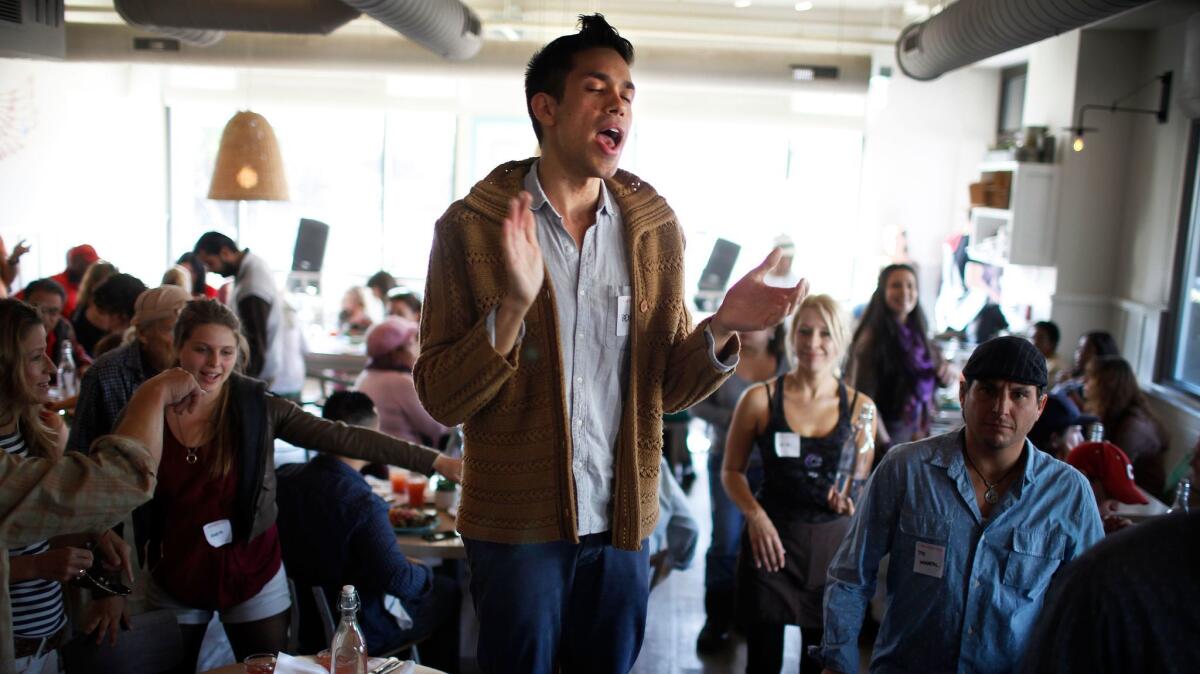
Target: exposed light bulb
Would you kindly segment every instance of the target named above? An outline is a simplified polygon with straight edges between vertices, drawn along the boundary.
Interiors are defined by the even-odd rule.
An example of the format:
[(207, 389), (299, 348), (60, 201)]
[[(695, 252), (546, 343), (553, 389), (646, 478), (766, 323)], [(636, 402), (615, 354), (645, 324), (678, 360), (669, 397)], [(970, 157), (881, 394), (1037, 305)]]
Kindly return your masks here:
[(814, 3), (808, 0), (803, 0), (795, 3), (794, 7), (795, 11), (802, 12), (808, 11), (814, 8)]
[(1085, 146), (1082, 134), (1075, 137), (1073, 144), (1073, 150), (1076, 152), (1082, 152)]
[(744, 8), (750, 7), (752, 3), (751, 0), (734, 0), (733, 5), (734, 7), (739, 9)]

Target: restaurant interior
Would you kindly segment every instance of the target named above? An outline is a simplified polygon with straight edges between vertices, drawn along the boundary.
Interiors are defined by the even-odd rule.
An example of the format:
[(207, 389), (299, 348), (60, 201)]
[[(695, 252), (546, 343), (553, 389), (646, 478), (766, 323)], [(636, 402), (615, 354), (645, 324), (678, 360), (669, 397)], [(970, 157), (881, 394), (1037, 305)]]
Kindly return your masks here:
[[(575, 31), (580, 14), (600, 13), (635, 46), (636, 117), (619, 162), (667, 198), (685, 238), (683, 285), (693, 323), (712, 316), (728, 288), (778, 247), (792, 263), (778, 275), (834, 298), (854, 324), (867, 310), (883, 267), (911, 264), (931, 341), (958, 374), (977, 345), (998, 334), (1032, 338), (1043, 321), (1058, 328), (1057, 356), (1068, 369), (1089, 334), (1109, 333), (1162, 432), (1162, 482), (1145, 491), (1150, 503), (1123, 511), (1135, 524), (1187, 503), (1200, 435), (1200, 5), (1194, 0), (402, 0), (390, 3), (365, 0), (0, 0), (0, 236), (7, 255), (21, 250), (7, 293), (61, 272), (79, 245), (153, 289), (206, 232), (218, 231), (266, 262), (303, 355), (304, 384), (286, 394), (317, 417), (333, 394), (355, 388), (371, 354), (368, 326), (405, 312), (398, 297), (432, 298), (440, 279), (430, 275), (436, 221), (498, 164), (539, 154), (521, 85), (528, 59), (547, 41)], [(727, 648), (698, 648), (697, 638), (706, 623), (705, 557), (713, 532), (711, 488), (722, 488), (709, 456), (713, 433), (707, 420), (687, 412), (664, 418), (664, 465), (694, 530), (686, 560), (655, 555), (644, 641), (632, 672), (743, 672), (747, 648), (735, 631)], [(368, 482), (389, 504), (431, 508), (429, 518), (398, 524), (399, 549), (457, 579), (450, 664), (429, 643), (388, 654), (425, 663), (407, 671), (481, 671), (474, 657), (478, 629), (463, 544), (453, 530), (459, 494), (453, 482), (384, 470)], [(239, 663), (217, 619), (211, 618), (195, 671), (261, 671)], [(933, 431), (954, 431), (962, 425), (958, 376), (934, 393)], [(330, 643), (339, 608), (316, 592), (316, 642)], [(108, 671), (162, 671), (178, 664), (146, 663), (114, 647)], [(317, 453), (278, 438), (274, 465), (309, 462)], [(462, 457), (463, 431), (451, 426), (425, 443)], [(803, 667), (800, 629), (786, 630), (783, 669)], [(232, 296), (228, 278), (210, 266), (198, 284)], [(130, 607), (148, 612), (143, 568), (138, 568)], [(75, 390), (60, 390), (56, 410), (71, 425)], [(274, 671), (307, 671), (280, 652)], [(377, 294), (367, 284), (381, 270), (393, 280)], [(287, 654), (316, 655), (293, 634)], [(80, 596), (69, 586), (65, 595), (72, 624)], [(76, 664), (63, 656), (60, 671), (103, 671)], [(861, 647), (864, 672), (872, 654), (869, 640)]]

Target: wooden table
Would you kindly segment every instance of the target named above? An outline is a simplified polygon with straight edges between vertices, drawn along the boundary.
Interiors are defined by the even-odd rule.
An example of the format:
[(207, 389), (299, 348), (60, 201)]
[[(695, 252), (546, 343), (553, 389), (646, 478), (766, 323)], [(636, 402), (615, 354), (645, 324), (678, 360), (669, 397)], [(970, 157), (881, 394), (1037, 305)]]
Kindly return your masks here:
[[(397, 542), (400, 549), (406, 556), (418, 558), (466, 559), (465, 547), (460, 537), (455, 536), (443, 541), (428, 541), (423, 538), (423, 534), (396, 534)], [(454, 517), (444, 510), (438, 510), (439, 524), (433, 531), (442, 532), (451, 532), (455, 530), (456, 523)]]

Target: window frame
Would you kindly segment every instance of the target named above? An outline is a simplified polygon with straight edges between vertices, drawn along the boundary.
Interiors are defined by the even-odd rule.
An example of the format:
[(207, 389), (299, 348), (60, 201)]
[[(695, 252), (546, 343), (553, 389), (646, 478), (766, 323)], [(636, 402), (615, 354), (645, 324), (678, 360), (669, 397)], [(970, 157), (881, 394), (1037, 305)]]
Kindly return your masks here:
[(1171, 303), (1164, 314), (1159, 347), (1159, 366), (1156, 378), (1157, 383), (1188, 397), (1193, 403), (1200, 403), (1200, 383), (1191, 383), (1175, 376), (1179, 362), (1181, 344), (1185, 337), (1184, 307), (1191, 284), (1190, 274), (1200, 255), (1200, 157), (1200, 118), (1191, 120), (1184, 175), (1184, 179), (1172, 281)]

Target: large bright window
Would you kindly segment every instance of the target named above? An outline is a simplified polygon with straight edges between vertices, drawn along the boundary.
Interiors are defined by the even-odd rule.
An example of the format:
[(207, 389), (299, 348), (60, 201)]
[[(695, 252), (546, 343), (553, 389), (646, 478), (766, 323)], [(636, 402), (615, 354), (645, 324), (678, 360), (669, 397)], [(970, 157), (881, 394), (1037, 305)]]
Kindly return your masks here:
[(1189, 186), (1183, 225), (1179, 241), (1183, 248), (1177, 281), (1173, 347), (1167, 372), (1170, 383), (1194, 395), (1200, 396), (1200, 122), (1193, 123), (1189, 159)]

